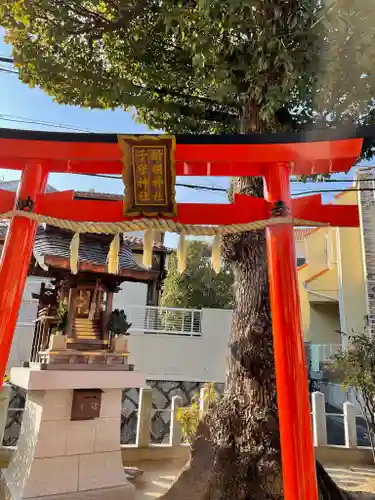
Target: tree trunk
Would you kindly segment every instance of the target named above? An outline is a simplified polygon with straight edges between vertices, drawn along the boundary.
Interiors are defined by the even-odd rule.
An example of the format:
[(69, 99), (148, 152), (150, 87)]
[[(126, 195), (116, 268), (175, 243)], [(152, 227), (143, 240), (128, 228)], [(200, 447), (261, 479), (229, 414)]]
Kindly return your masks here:
[[(228, 366), (225, 394), (199, 423), (196, 438), (192, 444), (190, 460), (168, 492), (162, 496), (162, 500), (283, 500), (283, 490), (277, 408), (271, 317), (269, 298), (268, 277), (265, 231), (261, 230), (227, 236), (223, 244), (223, 253), (226, 260), (232, 264), (235, 278), (232, 331), (229, 345)], [(319, 463), (317, 465), (320, 500), (342, 500), (350, 498), (337, 487)], [(263, 182), (261, 178), (234, 178), (233, 192), (263, 197)], [(262, 131), (256, 112), (250, 117), (244, 116), (245, 129)]]

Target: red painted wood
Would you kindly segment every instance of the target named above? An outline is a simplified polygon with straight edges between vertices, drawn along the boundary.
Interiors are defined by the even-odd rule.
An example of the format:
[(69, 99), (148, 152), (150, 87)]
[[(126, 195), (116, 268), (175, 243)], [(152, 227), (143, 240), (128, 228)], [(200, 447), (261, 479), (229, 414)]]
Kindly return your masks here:
[(333, 226), (350, 227), (359, 227), (360, 223), (359, 218), (359, 210), (357, 205), (344, 205), (322, 204), (322, 196), (320, 194), (292, 199), (292, 212), (294, 218), (317, 222), (327, 223)]
[(0, 214), (3, 214), (7, 212), (12, 210), (14, 206), (16, 195), (16, 193), (5, 190), (0, 189)]
[[(235, 176), (264, 175), (270, 166), (277, 169), (276, 162), (281, 161), (295, 162), (291, 173), (301, 175), (312, 173), (346, 171), (351, 167), (361, 152), (362, 139), (349, 139), (334, 141), (287, 144), (194, 145), (178, 144), (176, 148), (177, 175)], [(0, 139), (0, 166), (7, 168), (22, 169), (22, 159), (51, 160), (51, 172), (84, 173), (99, 173), (118, 174), (122, 173), (121, 152), (118, 144), (51, 141), (40, 141), (20, 139)]]
[[(0, 268), (0, 381), (3, 381), (18, 315), (27, 276), (37, 228), (37, 223), (24, 217), (14, 217), (10, 224), (1, 257)], [(48, 172), (41, 162), (35, 163), (29, 162), (24, 166), (16, 201), (26, 199), (30, 196), (33, 201), (38, 193), (44, 190), (47, 182)]]
[[(282, 463), (285, 500), (318, 500), (314, 450), (313, 445), (307, 375), (302, 328), (297, 275), (293, 224), (280, 224), (267, 227), (266, 233), (269, 268), (270, 298), (271, 304), (278, 406), (279, 416)], [(290, 167), (286, 164), (276, 169), (271, 169), (266, 178), (266, 198), (271, 203), (282, 201), (291, 210), (290, 183)]]
[[(178, 204), (178, 217), (172, 219), (183, 224), (206, 224), (223, 225), (247, 223), (259, 220), (267, 220), (270, 216), (269, 204), (265, 199), (236, 194), (234, 204), (208, 204), (188, 203)], [(50, 193), (38, 196), (38, 214), (80, 222), (84, 221), (103, 222), (117, 222), (134, 220), (135, 218), (123, 216), (123, 201), (73, 200), (74, 192), (69, 191)], [(359, 227), (358, 206), (322, 205), (320, 194), (294, 199), (292, 203), (292, 209), (293, 217), (310, 221), (329, 223), (334, 226), (351, 227)]]
[[(47, 215), (53, 217), (78, 221), (111, 222), (129, 221), (137, 218), (123, 216), (123, 201), (73, 200), (73, 191), (65, 191), (38, 196), (38, 214)], [(171, 219), (184, 224), (231, 224), (235, 221), (242, 223), (265, 219), (269, 217), (268, 203), (263, 199), (237, 195), (234, 204), (210, 204), (190, 203), (178, 204), (178, 217)]]

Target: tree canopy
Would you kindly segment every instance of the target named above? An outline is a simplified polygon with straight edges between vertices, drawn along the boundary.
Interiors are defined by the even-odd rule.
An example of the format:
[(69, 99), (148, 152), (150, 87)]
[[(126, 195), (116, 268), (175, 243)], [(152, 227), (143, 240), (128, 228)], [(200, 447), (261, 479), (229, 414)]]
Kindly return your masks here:
[(172, 253), (169, 257), (168, 266), (168, 274), (164, 283), (164, 287), (161, 301), (161, 305), (172, 307), (191, 308), (199, 309), (204, 308), (218, 308), (223, 309), (233, 307), (233, 293), (232, 289), (233, 281), (233, 274), (228, 266), (223, 266), (222, 271), (217, 274), (212, 270), (210, 259), (210, 248), (206, 243), (198, 241), (190, 241), (188, 245), (186, 263), (186, 271), (181, 275), (178, 270), (176, 253)]
[(55, 98), (57, 102), (93, 108), (112, 108), (137, 109), (138, 118), (154, 128), (177, 132), (214, 132), (248, 130), (334, 126), (338, 120), (362, 123), (372, 122), (375, 79), (372, 69), (375, 53), (373, 13), (371, 2), (343, 0), (188, 0), (4, 0), (0, 6), (0, 23), (6, 30), (6, 40), (12, 43), (14, 56), (22, 80), (32, 86), (39, 86)]

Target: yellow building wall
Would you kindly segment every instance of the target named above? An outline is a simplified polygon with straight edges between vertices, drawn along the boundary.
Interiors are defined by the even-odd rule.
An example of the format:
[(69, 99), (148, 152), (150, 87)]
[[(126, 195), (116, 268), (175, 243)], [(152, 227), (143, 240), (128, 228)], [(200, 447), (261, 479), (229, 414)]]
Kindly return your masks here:
[[(298, 269), (298, 276), (303, 329), (305, 340), (317, 344), (340, 344), (342, 339), (345, 346), (350, 335), (355, 332), (363, 332), (366, 324), (367, 304), (360, 228), (332, 228), (324, 227), (312, 231), (306, 238), (307, 264)], [(348, 191), (341, 194), (333, 203), (340, 204), (357, 204), (357, 193)], [(310, 290), (316, 293), (309, 293), (306, 288)], [(344, 332), (343, 336), (338, 332)]]
[[(298, 275), (303, 330), (305, 341), (309, 341), (315, 344), (340, 344), (340, 327), (338, 299), (337, 265), (329, 260), (336, 246), (336, 232), (327, 227), (322, 227), (311, 232), (306, 238), (307, 264), (299, 268)], [(329, 253), (329, 244), (333, 249)], [(308, 293), (308, 289), (316, 293)]]
[(310, 309), (310, 325), (307, 333), (305, 339), (315, 344), (340, 344), (341, 335), (340, 334), (340, 328), (339, 307), (336, 302), (329, 303), (311, 304)]
[[(348, 341), (348, 336), (354, 333), (362, 333), (365, 331), (367, 310), (367, 301), (364, 271), (362, 246), (360, 228), (338, 228), (338, 270), (339, 292), (340, 311), (341, 329), (344, 334), (343, 339), (343, 344), (346, 345)], [(353, 192), (344, 192), (336, 201), (337, 204), (357, 204), (357, 193)]]
[(309, 277), (310, 277), (322, 271), (328, 267), (327, 253), (326, 248), (326, 238), (330, 229), (331, 228), (326, 227), (322, 227), (312, 231), (306, 238), (306, 244), (307, 260), (309, 271)]
[(302, 327), (304, 335), (305, 341), (312, 341), (309, 334), (310, 322), (310, 305), (307, 293), (303, 287), (304, 281), (308, 279), (310, 272), (309, 274), (308, 264), (306, 264), (298, 269), (298, 275), (299, 293), (301, 312)]

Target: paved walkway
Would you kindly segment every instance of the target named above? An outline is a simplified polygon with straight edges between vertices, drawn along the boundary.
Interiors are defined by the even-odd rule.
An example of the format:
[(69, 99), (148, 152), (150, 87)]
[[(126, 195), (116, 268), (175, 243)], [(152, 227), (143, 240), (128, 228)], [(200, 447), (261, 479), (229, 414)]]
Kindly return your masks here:
[(177, 463), (159, 462), (143, 462), (140, 464), (140, 468), (145, 471), (142, 477), (135, 481), (134, 483), (136, 487), (136, 493), (135, 500), (151, 500), (157, 498), (167, 491), (174, 481), (183, 465), (178, 462)]
[[(142, 478), (137, 480), (134, 484), (136, 485), (136, 495), (135, 500), (152, 500), (159, 497), (168, 490), (178, 474), (183, 464), (176, 463), (154, 462), (143, 462), (139, 465), (145, 472)], [(340, 487), (350, 491), (354, 491), (375, 492), (375, 468), (367, 467), (337, 467), (331, 466), (326, 468), (331, 476)]]
[(336, 467), (332, 466), (326, 469), (338, 485), (344, 489), (351, 491), (375, 492), (375, 467)]

